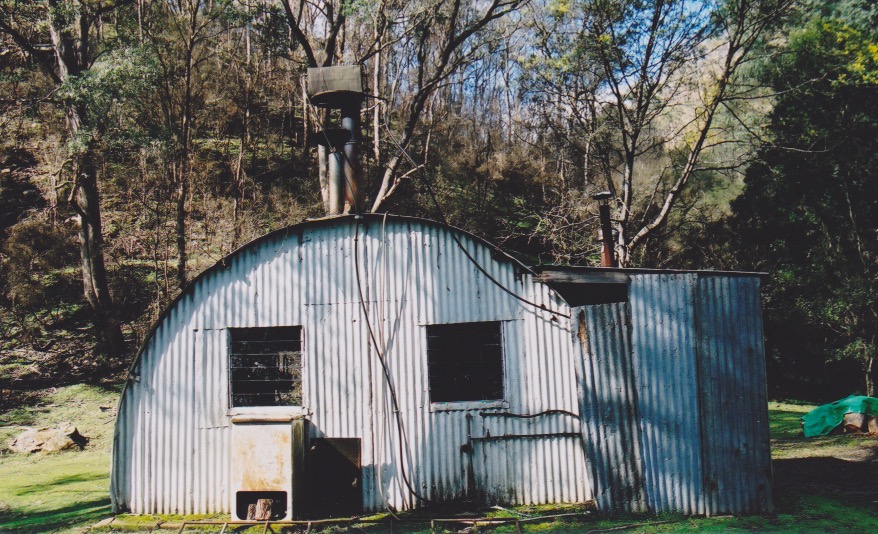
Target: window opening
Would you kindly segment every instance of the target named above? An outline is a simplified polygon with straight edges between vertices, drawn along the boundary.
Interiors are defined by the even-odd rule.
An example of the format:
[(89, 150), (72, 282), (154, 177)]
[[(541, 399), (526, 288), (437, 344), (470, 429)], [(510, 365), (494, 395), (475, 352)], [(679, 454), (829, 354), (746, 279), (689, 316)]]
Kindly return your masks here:
[(286, 327), (238, 328), (230, 328), (230, 383), (232, 407), (269, 406), (300, 406), (302, 402), (302, 379), (301, 326)]
[(426, 326), (430, 402), (496, 401), (504, 399), (503, 382), (503, 364), (501, 322), (475, 322), (453, 324), (431, 325)]

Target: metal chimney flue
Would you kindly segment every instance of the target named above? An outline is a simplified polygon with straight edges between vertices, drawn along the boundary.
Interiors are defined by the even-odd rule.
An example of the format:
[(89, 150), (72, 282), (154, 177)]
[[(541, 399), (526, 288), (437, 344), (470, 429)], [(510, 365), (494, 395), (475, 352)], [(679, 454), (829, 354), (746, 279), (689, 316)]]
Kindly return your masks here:
[(599, 203), (600, 231), (600, 239), (602, 244), (601, 253), (601, 267), (618, 267), (615, 255), (615, 248), (611, 222), (609, 201), (613, 196), (611, 192), (607, 191), (602, 191), (591, 196)]
[(339, 144), (340, 136), (332, 140), (325, 138), (325, 144), (329, 147), (330, 153), (328, 159), (328, 179), (329, 215), (337, 215), (345, 212), (360, 213), (364, 208), (364, 200), (361, 187), (362, 171), (359, 159), (361, 136), (361, 106), (366, 95), (363, 90), (362, 71), (359, 65), (344, 65), (331, 67), (309, 68), (307, 86), (308, 98), (315, 107), (340, 110), (342, 129), (333, 128), (318, 132), (318, 143), (324, 144), (320, 137), (330, 130), (343, 130), (347, 132), (346, 138)]
[(346, 179), (345, 166), (345, 148), (351, 137), (350, 132), (343, 128), (328, 128), (316, 133), (317, 143), (327, 149), (327, 165), (328, 215), (339, 215), (344, 212), (345, 202), (345, 183)]

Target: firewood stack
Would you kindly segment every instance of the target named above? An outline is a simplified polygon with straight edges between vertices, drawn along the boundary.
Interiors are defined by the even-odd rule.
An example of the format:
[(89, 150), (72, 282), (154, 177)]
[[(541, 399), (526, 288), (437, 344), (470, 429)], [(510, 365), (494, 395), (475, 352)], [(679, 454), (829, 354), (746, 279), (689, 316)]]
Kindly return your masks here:
[(849, 413), (844, 415), (843, 422), (833, 433), (846, 434), (878, 434), (878, 416), (870, 416), (860, 413)]
[(256, 503), (248, 505), (247, 520), (264, 521), (271, 520), (273, 500), (269, 499), (258, 499)]

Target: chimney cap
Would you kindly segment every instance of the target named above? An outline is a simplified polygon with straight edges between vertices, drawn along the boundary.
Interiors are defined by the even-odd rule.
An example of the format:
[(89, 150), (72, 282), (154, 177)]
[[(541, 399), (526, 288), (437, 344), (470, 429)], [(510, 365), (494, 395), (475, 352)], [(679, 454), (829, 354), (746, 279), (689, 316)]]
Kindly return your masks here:
[(365, 98), (362, 69), (360, 65), (338, 65), (336, 66), (311, 68), (307, 69), (307, 93), (312, 104), (318, 107), (331, 108), (337, 108), (349, 104), (358, 104)]

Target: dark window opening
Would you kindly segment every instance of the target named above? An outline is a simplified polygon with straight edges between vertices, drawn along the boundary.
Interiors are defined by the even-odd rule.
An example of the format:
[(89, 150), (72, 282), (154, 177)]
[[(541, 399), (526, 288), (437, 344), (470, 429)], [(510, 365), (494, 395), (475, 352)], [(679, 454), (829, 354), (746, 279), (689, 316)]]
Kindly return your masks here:
[(501, 326), (500, 321), (436, 325), (426, 326), (429, 385), (431, 402), (450, 402), (502, 400), (504, 396), (503, 385), (503, 364)]
[(248, 518), (248, 509), (251, 505), (256, 506), (258, 501), (262, 499), (266, 499), (271, 500), (271, 515), (270, 520), (281, 520), (285, 518), (287, 514), (287, 493), (283, 491), (242, 491), (236, 493), (236, 514), (239, 519), (244, 520)]
[(269, 406), (300, 406), (302, 402), (302, 379), (301, 326), (289, 327), (239, 328), (230, 329), (230, 377), (232, 407)]
[(559, 282), (549, 284), (550, 287), (563, 297), (566, 302), (572, 307), (576, 307), (586, 305), (593, 305), (628, 302), (628, 283), (567, 283)]

